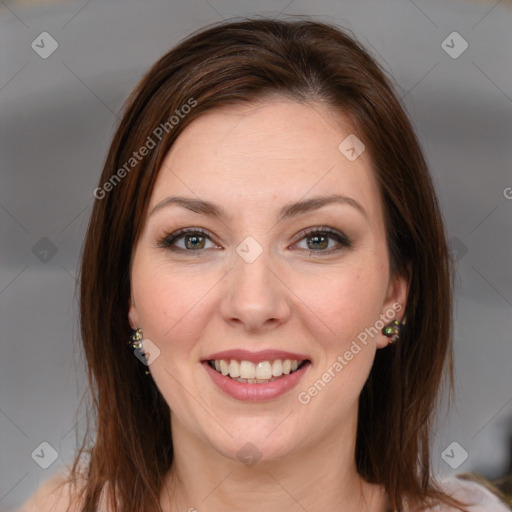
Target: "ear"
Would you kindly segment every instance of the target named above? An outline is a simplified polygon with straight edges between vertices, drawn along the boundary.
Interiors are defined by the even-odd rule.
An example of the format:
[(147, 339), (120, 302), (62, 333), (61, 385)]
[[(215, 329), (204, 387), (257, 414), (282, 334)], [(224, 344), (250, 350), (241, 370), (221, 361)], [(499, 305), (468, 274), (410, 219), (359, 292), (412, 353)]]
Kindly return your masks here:
[[(390, 279), (386, 296), (381, 313), (386, 316), (382, 317), (386, 325), (393, 320), (397, 320), (401, 322), (405, 321), (404, 312), (407, 301), (409, 289), (411, 272), (411, 265), (407, 264), (407, 275), (399, 274), (396, 275)], [(385, 348), (389, 343), (389, 338), (380, 332), (377, 341), (377, 348)]]
[(131, 327), (131, 328), (135, 330), (139, 326), (138, 319), (138, 315), (136, 307), (134, 300), (130, 297), (128, 303), (129, 301), (128, 321)]

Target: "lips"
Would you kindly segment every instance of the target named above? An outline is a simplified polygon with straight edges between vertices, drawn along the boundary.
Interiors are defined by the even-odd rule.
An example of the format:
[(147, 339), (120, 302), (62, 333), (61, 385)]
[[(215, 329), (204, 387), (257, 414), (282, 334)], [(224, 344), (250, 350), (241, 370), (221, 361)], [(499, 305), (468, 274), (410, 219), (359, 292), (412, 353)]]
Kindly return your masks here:
[[(307, 355), (279, 350), (265, 350), (257, 352), (252, 352), (240, 349), (212, 353), (200, 362), (216, 386), (224, 393), (238, 400), (255, 402), (276, 399), (294, 388), (311, 366), (311, 361)], [(252, 367), (252, 372), (256, 371), (255, 377), (263, 378), (242, 378), (249, 375), (247, 367)], [(270, 366), (275, 373), (277, 363), (277, 378), (268, 373)], [(234, 372), (242, 377), (236, 379), (229, 375)], [(230, 363), (229, 372), (225, 364)], [(282, 362), (282, 370), (278, 369)], [(265, 375), (261, 374), (262, 370)]]

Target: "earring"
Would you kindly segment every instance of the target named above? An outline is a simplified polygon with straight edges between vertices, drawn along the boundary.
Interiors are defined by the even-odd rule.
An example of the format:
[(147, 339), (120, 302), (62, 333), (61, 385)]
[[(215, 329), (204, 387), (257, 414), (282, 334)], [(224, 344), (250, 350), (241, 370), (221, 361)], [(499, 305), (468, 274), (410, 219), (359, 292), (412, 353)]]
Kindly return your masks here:
[(405, 322), (400, 322), (397, 320), (393, 320), (392, 322), (383, 327), (382, 332), (386, 337), (390, 338), (389, 343), (390, 344), (394, 343), (400, 336), (402, 332)]
[[(136, 328), (138, 329), (132, 330), (133, 332), (128, 343), (136, 352), (138, 350), (140, 354), (140, 352), (143, 348), (143, 342), (142, 344), (143, 337), (143, 333), (141, 328)], [(146, 370), (144, 374), (148, 375), (150, 374), (150, 370)]]

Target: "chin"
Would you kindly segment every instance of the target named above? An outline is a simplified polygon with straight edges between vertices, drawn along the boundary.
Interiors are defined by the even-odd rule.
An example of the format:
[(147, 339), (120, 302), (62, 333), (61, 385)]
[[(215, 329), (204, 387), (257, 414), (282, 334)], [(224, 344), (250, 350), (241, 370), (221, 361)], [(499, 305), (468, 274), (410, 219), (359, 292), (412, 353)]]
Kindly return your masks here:
[[(208, 439), (214, 449), (225, 457), (234, 461), (240, 462), (249, 467), (257, 463), (272, 462), (283, 458), (292, 453), (298, 447), (297, 438), (292, 432), (289, 426), (280, 433), (276, 427), (280, 421), (265, 421), (261, 423), (260, 428), (251, 419), (252, 427), (245, 430), (239, 430), (244, 434), (236, 434), (228, 429), (233, 435), (233, 438), (226, 434), (222, 436), (222, 440), (218, 439)], [(237, 427), (242, 427), (243, 423), (239, 423)]]
[(273, 462), (284, 459), (290, 452), (286, 447), (280, 446), (276, 446), (275, 443), (263, 442), (259, 440), (237, 439), (229, 447), (223, 446), (217, 450), (225, 457), (235, 462), (247, 467), (251, 467), (264, 464), (271, 466)]

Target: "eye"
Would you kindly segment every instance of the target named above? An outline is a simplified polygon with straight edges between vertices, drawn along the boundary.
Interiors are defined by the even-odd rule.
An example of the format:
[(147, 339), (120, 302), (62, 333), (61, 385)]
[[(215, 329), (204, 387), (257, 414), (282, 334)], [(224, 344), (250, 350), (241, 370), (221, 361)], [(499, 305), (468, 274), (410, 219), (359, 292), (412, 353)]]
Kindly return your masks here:
[[(207, 232), (199, 228), (184, 228), (164, 237), (157, 242), (157, 247), (169, 249), (174, 251), (195, 252), (205, 249), (206, 241), (212, 242)], [(180, 247), (177, 243), (183, 239), (184, 244)]]
[[(332, 228), (323, 226), (304, 229), (298, 236), (298, 241), (294, 245), (306, 239), (306, 246), (299, 249), (312, 253), (329, 254), (352, 246), (350, 239), (340, 232)], [(200, 228), (184, 228), (165, 236), (157, 242), (157, 247), (185, 253), (200, 252), (205, 249), (208, 249), (207, 242), (212, 243), (213, 248), (218, 247), (212, 241), (208, 232)], [(334, 244), (330, 244), (333, 240)]]
[[(351, 247), (351, 241), (347, 236), (338, 231), (328, 227), (316, 227), (312, 228), (309, 228), (300, 233), (300, 237), (299, 241), (306, 240), (306, 247), (301, 248), (311, 253), (330, 253), (338, 251), (344, 248)], [(334, 244), (330, 245), (330, 241), (334, 241)]]

